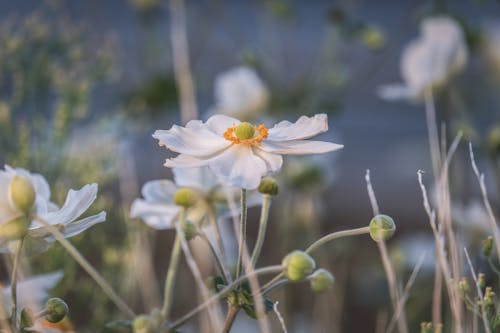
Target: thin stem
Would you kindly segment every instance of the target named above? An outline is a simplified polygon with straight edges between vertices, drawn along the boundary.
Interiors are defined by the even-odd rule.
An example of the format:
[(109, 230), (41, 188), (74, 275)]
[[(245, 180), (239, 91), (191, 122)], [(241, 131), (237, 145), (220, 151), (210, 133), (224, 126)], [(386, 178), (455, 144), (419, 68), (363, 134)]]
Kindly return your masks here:
[[(164, 302), (161, 310), (161, 314), (164, 321), (168, 320), (172, 304), (173, 298), (173, 291), (178, 268), (182, 245), (182, 232), (176, 232), (176, 236), (174, 242), (171, 254), (171, 256), (165, 281), (164, 298)], [(186, 209), (182, 208), (180, 213), (179, 222), (179, 228), (182, 229), (186, 221)]]
[(19, 267), (22, 255), (22, 250), (24, 241), (24, 237), (16, 242), (16, 248), (15, 252), (11, 278), (11, 287), (12, 309), (12, 321), (14, 328), (17, 328), (17, 280)]
[(241, 276), (219, 292), (201, 304), (197, 307), (186, 314), (169, 325), (166, 325), (167, 329), (173, 329), (177, 328), (182, 325), (194, 316), (211, 304), (211, 303), (220, 299), (227, 295), (227, 294), (233, 290), (233, 288), (248, 280), (252, 276), (256, 277), (260, 275), (276, 273), (282, 271), (282, 265), (274, 265), (254, 270), (251, 274)]
[(267, 194), (263, 195), (263, 200), (261, 212), (258, 235), (254, 249), (250, 261), (253, 266), (255, 266), (259, 258), (262, 248), (265, 239), (268, 221), (271, 202), (271, 196)]
[(219, 248), (217, 253), (219, 253), (220, 258), (219, 258), (222, 263), (226, 263), (226, 255), (224, 245), (222, 238), (221, 231), (213, 209), (210, 208), (208, 215), (210, 223), (212, 226), (214, 233), (215, 240), (218, 247)]
[(289, 282), (289, 280), (285, 278), (286, 279), (281, 279), (276, 282), (275, 282), (268, 287), (269, 288), (263, 289), (262, 294), (267, 294), (273, 290), (285, 285)]
[(230, 304), (224, 324), (223, 333), (229, 333), (230, 330), (236, 318), (239, 311), (239, 307), (231, 305)]
[(239, 242), (238, 259), (237, 264), (236, 273), (235, 277), (237, 278), (240, 276), (242, 269), (243, 254), (244, 248), (246, 241), (246, 222), (247, 218), (246, 195), (246, 190), (242, 188), (241, 193), (241, 202), (240, 235)]
[(49, 231), (52, 235), (80, 265), (95, 281), (108, 296), (122, 312), (131, 318), (135, 318), (135, 313), (120, 297), (107, 282), (79, 252), (64, 236), (58, 229), (36, 215), (35, 220), (37, 221)]
[(347, 230), (331, 233), (319, 239), (310, 245), (305, 251), (306, 253), (310, 253), (318, 249), (327, 243), (340, 238), (364, 234), (368, 234), (370, 231), (369, 227), (363, 227), (359, 228)]
[(227, 271), (223, 263), (222, 259), (217, 250), (204, 232), (201, 233), (202, 237), (208, 245), (213, 255), (216, 262), (218, 268), (226, 284), (230, 281), (230, 275)]

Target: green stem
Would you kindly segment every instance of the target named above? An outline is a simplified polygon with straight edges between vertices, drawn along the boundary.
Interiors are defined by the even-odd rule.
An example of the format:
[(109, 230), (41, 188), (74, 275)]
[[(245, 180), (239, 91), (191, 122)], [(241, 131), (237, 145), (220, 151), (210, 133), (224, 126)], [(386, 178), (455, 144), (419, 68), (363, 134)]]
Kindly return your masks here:
[(24, 239), (24, 237), (16, 242), (16, 246), (12, 271), (11, 278), (11, 290), (12, 308), (12, 312), (11, 317), (14, 328), (17, 328), (17, 279), (19, 267), (22, 255), (22, 251)]
[(253, 272), (246, 275), (241, 276), (219, 292), (208, 299), (197, 307), (186, 314), (169, 325), (166, 325), (167, 329), (173, 329), (177, 328), (182, 325), (194, 316), (203, 310), (207, 307), (212, 303), (222, 298), (232, 291), (235, 287), (246, 281), (251, 277), (260, 275), (276, 273), (282, 271), (282, 265), (274, 265), (254, 270)]
[(214, 235), (216, 243), (219, 248), (220, 258), (222, 262), (226, 262), (226, 255), (219, 225), (217, 221), (217, 219), (214, 212), (212, 208), (210, 208), (209, 213), (208, 212), (209, 219), (213, 229), (214, 229)]
[(135, 314), (125, 302), (120, 297), (107, 282), (79, 252), (64, 236), (58, 229), (39, 217), (34, 218), (49, 231), (52, 235), (80, 265), (95, 281), (115, 304), (118, 308), (130, 318), (134, 318)]
[(305, 251), (308, 254), (318, 249), (327, 243), (333, 241), (333, 240), (345, 237), (358, 235), (365, 234), (369, 233), (370, 231), (369, 227), (364, 227), (355, 229), (348, 230), (335, 232), (327, 235), (323, 237), (316, 241), (308, 247)]
[[(165, 281), (164, 298), (164, 302), (161, 310), (161, 314), (164, 321), (168, 320), (172, 304), (173, 298), (173, 291), (175, 283), (175, 278), (177, 274), (181, 250), (182, 242), (182, 232), (176, 231), (176, 236), (172, 250), (171, 257)], [(183, 227), (186, 221), (186, 209), (182, 208), (180, 215), (178, 228), (182, 230)]]
[(221, 273), (225, 283), (226, 285), (230, 280), (230, 275), (225, 268), (223, 261), (223, 258), (219, 254), (214, 246), (205, 233), (202, 231), (201, 233), (202, 237), (208, 245), (215, 259), (218, 268), (220, 272)]
[(240, 276), (242, 269), (243, 253), (246, 242), (246, 224), (247, 218), (246, 195), (246, 190), (242, 188), (241, 193), (241, 207), (240, 234), (239, 243), (238, 258), (236, 272), (236, 276), (235, 274), (236, 280)]
[(271, 202), (271, 196), (267, 194), (263, 194), (263, 200), (261, 212), (258, 235), (254, 249), (251, 258), (250, 263), (251, 261), (252, 266), (255, 266), (259, 258), (262, 248), (265, 239), (268, 221)]

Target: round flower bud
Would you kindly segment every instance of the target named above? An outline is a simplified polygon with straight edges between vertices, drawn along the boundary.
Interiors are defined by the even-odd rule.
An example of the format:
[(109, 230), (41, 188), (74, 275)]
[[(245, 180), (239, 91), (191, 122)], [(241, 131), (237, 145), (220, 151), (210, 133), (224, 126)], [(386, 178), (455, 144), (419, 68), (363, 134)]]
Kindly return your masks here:
[(482, 242), (482, 252), (485, 257), (489, 257), (491, 255), (493, 247), (493, 240), (491, 236), (490, 236)]
[(178, 190), (177, 191), (173, 198), (173, 200), (175, 204), (183, 207), (188, 208), (192, 206), (196, 203), (197, 199), (197, 197), (196, 193), (192, 190), (188, 188), (182, 188)]
[(481, 289), (485, 287), (485, 282), (486, 284), (485, 277), (484, 273), (479, 273), (477, 278), (478, 280), (478, 285)]
[(260, 193), (269, 195), (274, 196), (278, 194), (278, 186), (277, 181), (273, 178), (268, 177), (262, 179), (259, 185), (258, 190)]
[(189, 241), (190, 240), (194, 239), (195, 237), (199, 235), (197, 227), (194, 223), (188, 220), (187, 220), (183, 226), (183, 230), (185, 239)]
[(18, 240), (22, 238), (27, 234), (30, 221), (26, 216), (21, 216), (0, 225), (0, 238), (10, 240)]
[(241, 140), (245, 140), (253, 138), (255, 134), (255, 129), (253, 125), (247, 122), (242, 122), (236, 127), (235, 132), (234, 132), (237, 138)]
[(45, 309), (46, 313), (45, 318), (48, 321), (52, 323), (57, 323), (61, 321), (66, 316), (69, 311), (67, 304), (61, 299), (59, 298), (51, 298), (46, 302)]
[(11, 179), (8, 190), (9, 200), (12, 205), (21, 212), (26, 214), (30, 212), (35, 202), (36, 196), (36, 192), (33, 185), (29, 179), (23, 176), (16, 175)]
[(378, 242), (380, 241), (387, 240), (391, 238), (395, 232), (396, 228), (394, 221), (390, 216), (379, 214), (371, 220), (369, 225), (370, 235), (373, 240)]
[(144, 315), (138, 315), (134, 320), (132, 325), (133, 327), (133, 332), (136, 333), (154, 333), (155, 331), (154, 324), (151, 319), (150, 316)]
[(282, 264), (286, 277), (292, 282), (297, 282), (303, 280), (309, 276), (314, 270), (316, 265), (314, 259), (309, 255), (303, 251), (295, 250), (287, 255), (283, 260)]
[(334, 281), (334, 276), (328, 271), (324, 269), (318, 269), (309, 277), (312, 290), (317, 293), (322, 293), (326, 291), (333, 285)]

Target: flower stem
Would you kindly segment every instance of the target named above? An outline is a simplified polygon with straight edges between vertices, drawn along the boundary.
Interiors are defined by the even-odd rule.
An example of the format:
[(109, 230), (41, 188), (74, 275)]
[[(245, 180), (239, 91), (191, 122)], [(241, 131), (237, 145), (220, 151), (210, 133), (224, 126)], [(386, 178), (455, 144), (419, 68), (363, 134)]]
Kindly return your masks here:
[(239, 307), (233, 305), (229, 305), (228, 311), (226, 317), (223, 330), (223, 333), (229, 333), (232, 326), (236, 318), (239, 311)]
[(16, 246), (12, 271), (11, 278), (11, 287), (12, 309), (12, 321), (14, 328), (17, 328), (17, 282), (18, 272), (22, 254), (22, 250), (24, 241), (24, 237), (16, 242)]
[(255, 266), (259, 258), (261, 251), (265, 238), (267, 227), (271, 202), (271, 196), (267, 194), (263, 194), (263, 200), (261, 212), (258, 235), (254, 249), (251, 258), (250, 263), (251, 261), (252, 266)]
[(201, 304), (197, 307), (186, 314), (169, 325), (166, 326), (167, 329), (173, 329), (177, 328), (182, 325), (194, 316), (203, 310), (212, 303), (224, 297), (230, 292), (237, 286), (243, 282), (247, 281), (250, 277), (262, 275), (267, 274), (271, 274), (276, 273), (282, 271), (282, 265), (275, 265), (261, 268), (255, 270), (250, 274), (244, 275), (240, 277), (227, 286), (218, 293), (214, 295)]
[(224, 265), (223, 258), (221, 254), (219, 254), (217, 250), (210, 240), (206, 234), (202, 231), (201, 236), (205, 241), (209, 247), (215, 259), (215, 261), (219, 270), (222, 275), (223, 279), (226, 284), (231, 281), (230, 280), (230, 275), (227, 271)]
[(331, 233), (323, 237), (316, 241), (308, 247), (305, 251), (306, 253), (310, 253), (318, 249), (327, 243), (336, 239), (338, 239), (344, 237), (366, 234), (370, 232), (369, 227), (361, 227), (363, 228), (359, 228), (341, 231)]
[(246, 189), (241, 189), (241, 205), (240, 234), (239, 243), (238, 258), (236, 272), (236, 276), (235, 274), (236, 280), (240, 276), (242, 269), (243, 253), (246, 240), (246, 224), (247, 218), (246, 195)]
[(37, 216), (35, 220), (45, 227), (52, 235), (80, 265), (95, 281), (115, 304), (118, 308), (130, 318), (134, 318), (135, 314), (131, 308), (126, 304), (107, 282), (79, 252), (64, 236), (58, 229), (41, 218)]
[[(176, 236), (172, 250), (171, 256), (167, 273), (165, 281), (164, 298), (164, 302), (161, 310), (161, 314), (164, 321), (168, 320), (172, 304), (173, 298), (173, 291), (175, 283), (175, 278), (177, 274), (178, 266), (180, 257), (182, 242), (182, 233), (177, 230)], [(186, 221), (186, 210), (187, 209), (183, 208), (180, 213), (179, 224), (178, 228), (182, 229)]]

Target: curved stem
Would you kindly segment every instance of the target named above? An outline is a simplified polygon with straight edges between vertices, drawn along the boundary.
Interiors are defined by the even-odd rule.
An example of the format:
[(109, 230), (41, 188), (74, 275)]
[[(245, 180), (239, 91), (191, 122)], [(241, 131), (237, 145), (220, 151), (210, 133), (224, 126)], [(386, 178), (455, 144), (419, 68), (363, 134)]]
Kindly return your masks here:
[(362, 228), (340, 231), (332, 233), (329, 234), (321, 238), (310, 245), (305, 251), (306, 253), (310, 253), (318, 249), (327, 243), (339, 238), (358, 235), (370, 233), (369, 227), (362, 227)]
[(284, 278), (285, 279), (281, 279), (276, 282), (275, 282), (268, 287), (269, 288), (263, 289), (262, 294), (264, 294), (264, 295), (270, 292), (275, 289), (285, 285), (290, 281), (288, 279)]
[(216, 217), (214, 212), (212, 208), (209, 209), (208, 215), (210, 223), (212, 226), (214, 233), (215, 240), (218, 247), (219, 258), (221, 262), (226, 263), (226, 255), (220, 228)]
[(35, 219), (37, 221), (48, 230), (51, 234), (66, 250), (95, 281), (115, 304), (118, 308), (130, 318), (134, 318), (135, 314), (131, 308), (126, 304), (107, 282), (79, 252), (64, 236), (57, 228), (51, 225), (40, 217), (36, 216)]
[[(176, 235), (172, 250), (171, 256), (168, 269), (165, 280), (164, 298), (164, 302), (161, 310), (161, 314), (164, 321), (168, 320), (172, 304), (173, 298), (173, 291), (175, 283), (175, 278), (177, 274), (182, 244), (182, 232), (176, 232)], [(182, 229), (186, 221), (186, 209), (182, 208), (180, 213), (179, 224), (179, 228)]]
[(265, 238), (266, 233), (270, 207), (271, 203), (271, 196), (267, 194), (263, 195), (263, 200), (261, 212), (258, 235), (256, 242), (250, 261), (253, 266), (255, 266), (259, 258)]
[(16, 242), (16, 247), (11, 277), (11, 288), (12, 310), (12, 323), (15, 329), (17, 327), (17, 282), (18, 272), (22, 254), (22, 250), (24, 239), (24, 237)]
[(239, 243), (238, 258), (236, 272), (236, 276), (235, 274), (236, 280), (240, 276), (242, 269), (243, 253), (246, 240), (246, 222), (247, 218), (246, 195), (246, 190), (242, 188), (241, 193), (241, 205), (240, 234)]
[(230, 275), (227, 271), (225, 267), (223, 262), (223, 258), (221, 256), (217, 251), (217, 250), (204, 232), (200, 232), (202, 237), (208, 245), (215, 259), (218, 268), (226, 284), (230, 281)]
[(167, 329), (173, 329), (177, 328), (182, 325), (190, 319), (208, 306), (213, 302), (218, 300), (225, 296), (230, 292), (237, 286), (243, 282), (247, 281), (250, 277), (255, 276), (280, 272), (282, 269), (282, 265), (274, 265), (254, 270), (251, 274), (241, 276), (219, 292), (201, 304), (197, 307), (186, 314), (169, 325), (165, 325)]

